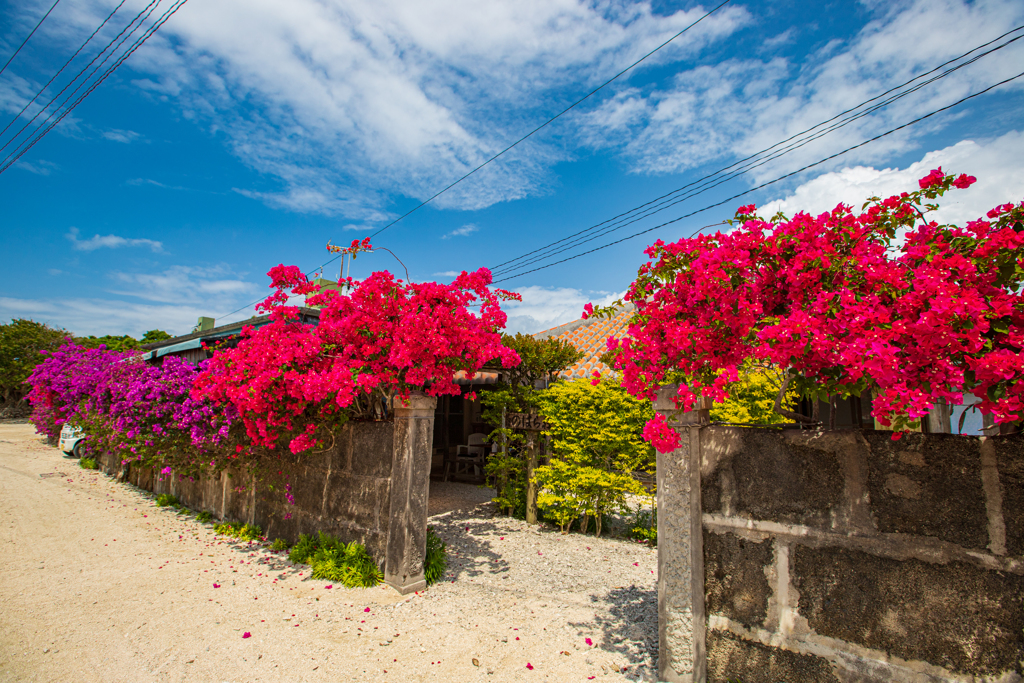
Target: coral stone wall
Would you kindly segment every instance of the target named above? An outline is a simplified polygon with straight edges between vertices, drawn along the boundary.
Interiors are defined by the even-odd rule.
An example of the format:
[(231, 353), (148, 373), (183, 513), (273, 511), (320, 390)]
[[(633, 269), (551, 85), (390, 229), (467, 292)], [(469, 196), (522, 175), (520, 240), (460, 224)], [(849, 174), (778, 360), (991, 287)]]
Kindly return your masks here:
[[(214, 477), (204, 477), (194, 481), (167, 475), (161, 477), (151, 468), (129, 464), (125, 478), (133, 484), (155, 493), (172, 493), (193, 510), (209, 512), (219, 519), (258, 524), (268, 538), (284, 538), (293, 544), (301, 533), (313, 534), (320, 530), (331, 533), (346, 541), (360, 540), (376, 559), (383, 561), (389, 511), (394, 425), (389, 422), (348, 423), (337, 433), (335, 444), (325, 452), (298, 456), (287, 453), (274, 465), (282, 473), (272, 472), (251, 488), (249, 478), (229, 469)], [(121, 469), (120, 461), (112, 454), (101, 456), (101, 467), (114, 475)], [(284, 489), (286, 484), (291, 486), (294, 505), (285, 500)]]
[(707, 672), (707, 681), (741, 680), (745, 683), (911, 681), (1020, 681), (1024, 657), (1024, 438), (910, 434), (892, 442), (891, 432), (859, 431), (816, 432), (708, 426), (699, 428)]
[[(299, 455), (285, 453), (271, 461), (275, 469), (253, 485), (246, 476), (230, 471), (192, 481), (169, 475), (160, 476), (151, 468), (121, 462), (120, 454), (101, 454), (99, 460), (102, 470), (155, 493), (173, 493), (189, 508), (212, 513), (216, 518), (259, 525), (268, 538), (284, 538), (293, 544), (301, 533), (329, 532), (344, 541), (360, 540), (384, 570), (385, 581), (404, 593), (425, 588), (423, 576), (434, 398), (412, 395), (409, 406), (396, 406), (392, 422), (349, 422), (335, 436), (334, 444), (324, 452)], [(285, 486), (289, 486), (294, 505), (285, 498)]]

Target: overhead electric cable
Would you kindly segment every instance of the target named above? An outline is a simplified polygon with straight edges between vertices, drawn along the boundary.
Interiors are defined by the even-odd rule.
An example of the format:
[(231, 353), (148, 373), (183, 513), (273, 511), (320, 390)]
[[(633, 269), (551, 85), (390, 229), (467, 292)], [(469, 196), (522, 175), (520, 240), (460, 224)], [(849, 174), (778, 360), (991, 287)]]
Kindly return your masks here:
[(0, 168), (0, 174), (5, 171), (38, 142), (102, 83), (122, 64), (154, 33), (188, 1), (186, 0), (177, 0), (130, 48), (109, 67), (102, 77), (92, 84), (87, 91), (83, 94), (40, 134), (27, 145), (12, 159)]
[(1024, 71), (1014, 76), (1003, 80), (957, 101), (897, 127), (796, 170), (778, 177), (725, 199), (684, 215), (600, 246), (536, 268), (516, 273), (494, 281), (494, 283), (505, 281), (555, 266), (595, 252), (675, 223), (703, 212), (722, 205), (786, 179), (899, 131), (988, 92), (1002, 85), (1024, 77)]
[(42, 94), (64, 70), (78, 55), (89, 43), (123, 5), (126, 0), (122, 0), (97, 28), (53, 76), (32, 98), (23, 108), (0, 132), (0, 137), (7, 131)]
[[(1024, 36), (1020, 35), (907, 90), (896, 94), (863, 111), (857, 111), (865, 106), (895, 92), (1012, 34), (1024, 31), (1023, 26), (1014, 29), (957, 57), (913, 78), (906, 82), (769, 147), (663, 195), (599, 223), (494, 266), (493, 271), (497, 275), (516, 270), (579, 245), (574, 243), (568, 247), (552, 249), (588, 233), (593, 233), (581, 242), (590, 241), (655, 214), (722, 184), (799, 148), (874, 112), (992, 53), (1007, 47)], [(680, 198), (678, 194), (690, 188), (695, 188)], [(831, 123), (825, 130), (816, 130)], [(595, 233), (601, 226), (610, 226)], [(770, 151), (770, 156), (758, 158)], [(855, 113), (835, 122), (851, 112)], [(716, 178), (724, 173), (726, 177)]]
[(652, 50), (616, 74), (593, 90), (526, 134), (459, 178), (413, 208), (371, 234), (370, 238), (374, 237), (399, 222), (471, 176), (576, 107), (660, 50), (730, 2), (732, 0), (726, 0)]
[[(7, 148), (16, 139), (69, 88), (77, 82), (82, 76), (102, 55), (107, 54), (99, 68), (105, 63), (117, 48), (116, 46), (108, 55), (107, 51), (120, 39), (123, 34), (139, 20), (145, 21), (148, 17), (147, 10), (151, 13), (155, 9), (154, 5), (158, 4), (161, 0), (150, 0), (149, 4), (144, 7), (118, 34), (112, 38), (104, 48), (98, 53), (45, 105), (14, 134), (14, 136), (0, 147), (0, 151)], [(76, 88), (69, 97), (64, 102), (66, 103), (82, 86), (93, 74), (89, 74)], [(50, 118), (65, 103), (61, 103), (54, 110), (46, 120)], [(37, 131), (45, 125), (46, 121), (35, 129)], [(137, 30), (139, 26), (136, 26), (129, 35)], [(27, 136), (30, 137), (36, 132), (34, 131)], [(118, 44), (118, 48), (124, 41)], [(142, 17), (146, 14), (145, 18)]]
[(20, 51), (34, 34), (60, 1), (61, 0), (56, 0), (53, 4), (43, 16), (28, 35), (14, 52), (0, 70), (1, 75), (14, 58)]

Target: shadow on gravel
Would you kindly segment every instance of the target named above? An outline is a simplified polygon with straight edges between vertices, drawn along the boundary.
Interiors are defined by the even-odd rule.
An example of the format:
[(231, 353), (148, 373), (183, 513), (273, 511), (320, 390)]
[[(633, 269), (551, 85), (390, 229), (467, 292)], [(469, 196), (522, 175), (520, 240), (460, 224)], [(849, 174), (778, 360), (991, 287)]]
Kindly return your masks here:
[(452, 581), (462, 577), (472, 578), (488, 574), (499, 578), (509, 570), (509, 563), (501, 554), (492, 550), (488, 542), (508, 533), (493, 522), (479, 519), (484, 515), (491, 515), (492, 511), (484, 505), (474, 509), (453, 511), (433, 516), (427, 522), (448, 546), (448, 567), (441, 581)]
[(591, 602), (597, 605), (607, 605), (607, 615), (599, 615), (591, 622), (569, 624), (582, 630), (593, 629), (602, 631), (604, 635), (599, 650), (623, 655), (629, 662), (627, 675), (631, 677), (638, 675), (642, 676), (656, 671), (658, 651), (658, 601), (656, 589), (640, 589), (635, 586), (610, 589), (604, 596), (592, 595)]

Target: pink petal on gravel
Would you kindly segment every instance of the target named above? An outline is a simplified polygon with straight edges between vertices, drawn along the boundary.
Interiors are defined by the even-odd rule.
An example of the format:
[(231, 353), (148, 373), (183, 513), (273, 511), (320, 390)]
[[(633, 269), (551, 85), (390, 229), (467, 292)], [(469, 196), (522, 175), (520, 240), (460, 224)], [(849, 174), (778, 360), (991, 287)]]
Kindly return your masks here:
[(533, 670), (534, 668), (531, 663), (527, 663), (525, 667), (529, 670)]
[(213, 587), (216, 588), (222, 587), (219, 584), (215, 583), (213, 583)]
[(325, 586), (325, 589), (332, 589), (333, 586), (332, 585), (329, 585)]
[(591, 646), (593, 645), (592, 639), (588, 637), (585, 640), (586, 645)]
[(639, 566), (639, 564), (640, 563), (637, 562), (633, 563), (633, 566)]
[(364, 610), (364, 612), (369, 612), (372, 610), (368, 607), (367, 606)]
[(243, 639), (252, 637), (250, 632), (244, 632), (242, 636)]

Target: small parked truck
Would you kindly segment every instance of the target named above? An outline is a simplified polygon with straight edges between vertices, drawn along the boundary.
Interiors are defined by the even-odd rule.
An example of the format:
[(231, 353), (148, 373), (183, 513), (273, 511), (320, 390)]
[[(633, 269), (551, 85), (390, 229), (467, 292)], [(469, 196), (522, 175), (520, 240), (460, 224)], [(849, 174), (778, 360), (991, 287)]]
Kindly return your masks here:
[(62, 428), (58, 446), (65, 454), (78, 458), (84, 457), (85, 453), (86, 441), (84, 432), (82, 428), (75, 426), (70, 423), (65, 423)]

